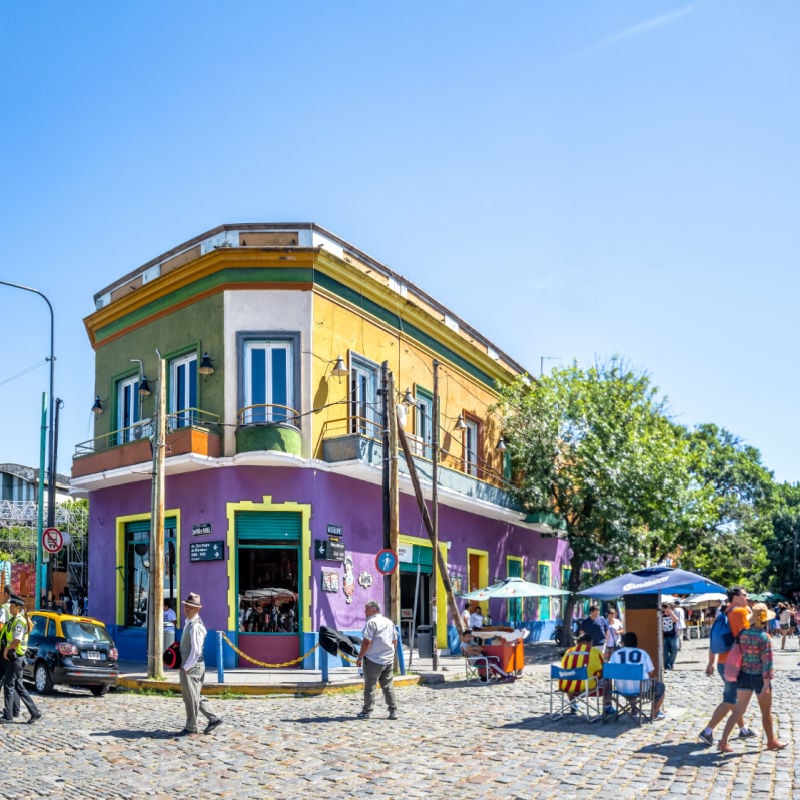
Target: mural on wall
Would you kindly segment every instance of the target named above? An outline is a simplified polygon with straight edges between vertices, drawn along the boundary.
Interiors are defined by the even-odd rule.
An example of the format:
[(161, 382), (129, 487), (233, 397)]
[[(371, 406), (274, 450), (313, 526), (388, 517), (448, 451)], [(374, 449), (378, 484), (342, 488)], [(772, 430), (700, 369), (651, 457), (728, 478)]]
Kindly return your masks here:
[(372, 584), (373, 580), (371, 575), (368, 571), (364, 571), (359, 574), (358, 581), (358, 585), (367, 590)]
[(338, 592), (339, 588), (339, 574), (337, 570), (323, 569), (321, 570), (322, 591), (329, 592)]
[(346, 597), (346, 603), (351, 605), (354, 591), (355, 582), (353, 570), (353, 559), (348, 554), (344, 560), (344, 566), (343, 591)]

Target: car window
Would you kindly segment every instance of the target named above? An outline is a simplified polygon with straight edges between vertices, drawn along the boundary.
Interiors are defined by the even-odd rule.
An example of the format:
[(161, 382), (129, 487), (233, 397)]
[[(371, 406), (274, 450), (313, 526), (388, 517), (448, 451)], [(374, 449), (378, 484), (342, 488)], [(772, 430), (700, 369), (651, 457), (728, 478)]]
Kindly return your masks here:
[(46, 629), (47, 617), (36, 616), (32, 618), (33, 620), (34, 626), (31, 632), (32, 635), (44, 635)]
[(66, 638), (77, 641), (85, 641), (90, 642), (97, 641), (109, 643), (113, 641), (104, 627), (96, 623), (88, 621), (70, 621), (62, 620), (62, 630)]

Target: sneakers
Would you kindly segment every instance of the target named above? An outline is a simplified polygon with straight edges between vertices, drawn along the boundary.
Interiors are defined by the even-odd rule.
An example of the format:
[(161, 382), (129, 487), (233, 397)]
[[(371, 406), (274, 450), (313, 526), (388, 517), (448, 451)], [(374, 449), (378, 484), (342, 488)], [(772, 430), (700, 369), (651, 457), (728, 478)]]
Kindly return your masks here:
[(42, 715), (41, 712), (37, 711), (31, 715), (27, 721), (28, 724), (32, 724), (36, 722), (37, 720), (41, 719)]
[(615, 713), (615, 707), (612, 705), (607, 705), (606, 707), (605, 705), (604, 713), (607, 715), (611, 715)]
[(204, 731), (205, 735), (210, 733), (224, 721), (220, 717), (216, 717), (210, 721), (206, 727)]
[(394, 710), (390, 710), (388, 717), (389, 720), (397, 720), (398, 718), (397, 712)]
[(357, 719), (363, 720), (371, 718), (371, 712), (367, 711), (362, 711), (357, 713), (356, 718), (357, 716)]
[(745, 739), (755, 737), (758, 735), (756, 732), (751, 729), (745, 728), (743, 726), (740, 730), (738, 737), (740, 739)]
[(707, 746), (713, 746), (714, 740), (712, 734), (707, 732), (704, 730), (698, 734), (698, 738)]
[(652, 719), (654, 720), (652, 721), (660, 721), (665, 719), (666, 717), (665, 713), (663, 711), (659, 711)]
[(579, 709), (578, 701), (574, 700), (569, 703), (571, 713), (578, 713)]

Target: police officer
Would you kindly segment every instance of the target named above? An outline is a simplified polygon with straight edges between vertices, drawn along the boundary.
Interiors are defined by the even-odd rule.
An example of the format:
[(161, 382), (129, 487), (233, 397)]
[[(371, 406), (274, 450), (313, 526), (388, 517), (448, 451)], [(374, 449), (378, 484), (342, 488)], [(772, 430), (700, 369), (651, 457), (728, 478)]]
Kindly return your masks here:
[(24, 703), (30, 715), (28, 723), (33, 723), (41, 718), (41, 714), (23, 683), (23, 660), (26, 652), (29, 632), (27, 619), (24, 613), (24, 604), (21, 598), (12, 595), (9, 600), (11, 617), (3, 629), (2, 656), (6, 665), (3, 678), (4, 700), (4, 714), (0, 718), (0, 723), (9, 724), (13, 722), (12, 710), (16, 697)]
[[(2, 603), (0, 606), (0, 655), (5, 646), (4, 633), (5, 625), (10, 620), (11, 616), (10, 604), (9, 600), (11, 596), (11, 586), (7, 584), (3, 586), (2, 595)], [(13, 706), (13, 717), (20, 717), (20, 705), (19, 696), (15, 694)], [(6, 666), (5, 661), (0, 661), (0, 684), (2, 681), (2, 676)]]

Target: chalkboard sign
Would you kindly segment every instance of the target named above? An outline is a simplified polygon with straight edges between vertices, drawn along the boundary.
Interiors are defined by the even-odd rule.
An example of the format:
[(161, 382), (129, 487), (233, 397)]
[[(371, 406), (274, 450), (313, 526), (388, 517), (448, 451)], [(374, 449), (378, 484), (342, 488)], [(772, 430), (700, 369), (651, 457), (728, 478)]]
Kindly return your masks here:
[(190, 542), (190, 562), (199, 562), (223, 560), (225, 550), (224, 541), (203, 541), (201, 542)]

